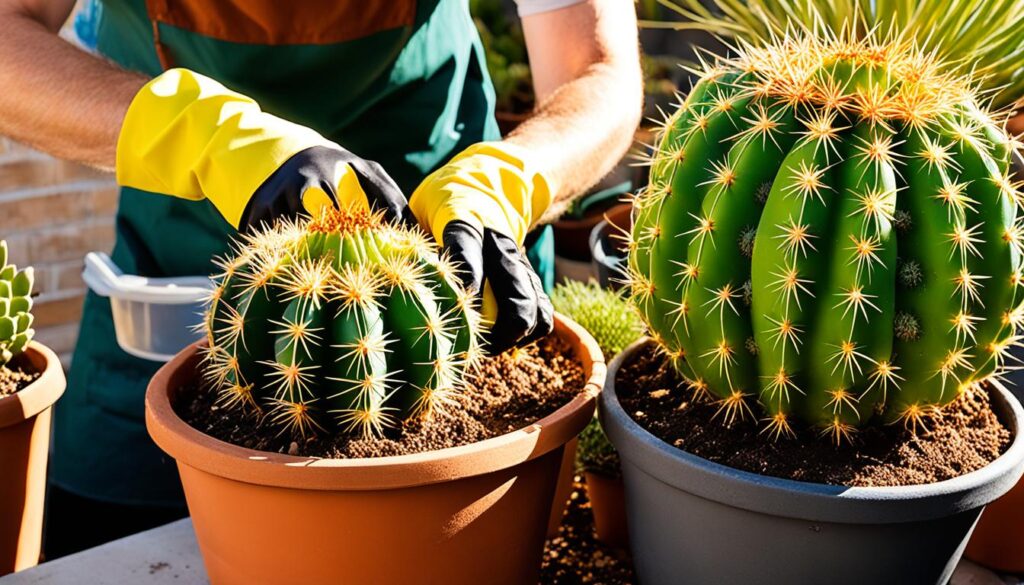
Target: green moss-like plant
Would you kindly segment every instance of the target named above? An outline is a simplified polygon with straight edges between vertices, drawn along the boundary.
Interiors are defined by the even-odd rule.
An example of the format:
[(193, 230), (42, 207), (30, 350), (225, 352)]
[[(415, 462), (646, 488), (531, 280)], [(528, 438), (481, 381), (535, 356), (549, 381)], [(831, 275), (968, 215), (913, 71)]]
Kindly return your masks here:
[[(1024, 319), (1019, 185), (1011, 177), (1011, 159), (1019, 147), (980, 103), (977, 89), (913, 44), (850, 33), (816, 35), (804, 32), (781, 37), (764, 46), (745, 46), (737, 57), (710, 64), (683, 104), (667, 120), (651, 167), (649, 188), (637, 200), (630, 250), (631, 293), (654, 337), (695, 390), (712, 394), (720, 403), (724, 421), (763, 416), (770, 436), (792, 435), (795, 420), (840, 440), (876, 416), (915, 429), (969, 386), (1001, 374)], [(754, 415), (755, 401), (765, 414)]]
[(29, 267), (19, 271), (15, 265), (8, 263), (8, 248), (5, 241), (0, 240), (0, 367), (4, 367), (16, 356), (23, 352), (33, 337), (32, 292), (34, 277), (33, 269)]
[(622, 293), (604, 288), (594, 281), (584, 283), (577, 281), (567, 281), (556, 286), (551, 295), (551, 300), (555, 310), (568, 316), (587, 330), (593, 335), (608, 361), (618, 353), (643, 335), (644, 327), (643, 322)]
[[(577, 322), (592, 334), (603, 352), (606, 360), (610, 360), (625, 348), (640, 338), (644, 330), (644, 325), (638, 314), (621, 292), (603, 288), (595, 281), (584, 283), (576, 281), (567, 281), (556, 286), (552, 293), (551, 298), (554, 308)], [(595, 417), (580, 435), (577, 450), (576, 466), (578, 471), (598, 473), (610, 477), (620, 476), (618, 455), (601, 428), (599, 421)]]
[(320, 429), (374, 436), (404, 421), (428, 417), (450, 404), (452, 395), (462, 387), (464, 369), (479, 355), (479, 321), (467, 294), (453, 277), (452, 267), (437, 254), (437, 246), (418, 231), (383, 222), (380, 216), (361, 211), (332, 211), (315, 220), (279, 224), (242, 240), (234, 256), (224, 260), (205, 322), (209, 341), (204, 370), (226, 406), (261, 412), (265, 423), (300, 436)]

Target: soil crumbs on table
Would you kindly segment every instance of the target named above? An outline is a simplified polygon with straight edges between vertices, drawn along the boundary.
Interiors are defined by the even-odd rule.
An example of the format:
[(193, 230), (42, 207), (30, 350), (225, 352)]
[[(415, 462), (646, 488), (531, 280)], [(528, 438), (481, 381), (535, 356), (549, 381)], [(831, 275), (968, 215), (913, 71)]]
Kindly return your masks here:
[[(218, 439), (247, 448), (306, 457), (339, 458), (381, 457), (417, 453), (469, 444), (524, 428), (565, 405), (584, 388), (586, 381), (582, 365), (567, 342), (552, 335), (528, 347), (483, 360), (476, 370), (468, 373), (466, 386), (454, 399), (454, 403), (425, 422), (404, 425), (381, 438), (368, 439), (321, 433), (301, 440), (281, 433), (277, 427), (261, 423), (261, 414), (255, 413), (227, 412), (217, 404), (215, 392), (205, 384), (198, 388), (194, 399), (179, 413), (191, 426)], [(194, 394), (186, 388), (182, 395)]]
[(933, 416), (924, 429), (913, 434), (899, 424), (884, 425), (876, 421), (855, 433), (839, 446), (811, 429), (798, 429), (798, 438), (774, 441), (763, 432), (763, 421), (746, 420), (726, 427), (717, 404), (710, 400), (694, 400), (685, 383), (651, 343), (639, 350), (620, 370), (616, 380), (618, 397), (625, 411), (643, 427), (663, 440), (685, 451), (727, 466), (764, 475), (810, 482), (849, 486), (892, 486), (931, 483), (956, 477), (981, 468), (994, 460), (1008, 448), (1012, 436), (990, 408), (988, 387), (974, 386)]
[(36, 380), (42, 374), (33, 371), (27, 366), (22, 364), (17, 357), (5, 366), (0, 367), (0, 399), (13, 394), (23, 389)]
[(573, 491), (559, 530), (559, 536), (546, 542), (541, 570), (540, 585), (571, 585), (582, 584), (605, 585), (629, 585), (634, 583), (633, 569), (628, 551), (606, 546), (596, 539), (591, 508), (584, 485), (577, 476), (573, 487)]

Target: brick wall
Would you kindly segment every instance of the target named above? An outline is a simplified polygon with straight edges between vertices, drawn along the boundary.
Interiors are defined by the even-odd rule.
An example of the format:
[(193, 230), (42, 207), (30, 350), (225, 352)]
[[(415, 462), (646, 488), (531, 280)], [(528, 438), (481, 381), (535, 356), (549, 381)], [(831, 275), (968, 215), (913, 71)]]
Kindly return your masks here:
[(47, 156), (0, 137), (0, 238), (7, 240), (12, 261), (20, 266), (35, 266), (37, 296), (34, 312), (38, 340), (53, 349), (67, 366), (77, 334), (82, 302), (86, 288), (81, 279), (82, 259), (87, 252), (95, 250), (110, 251), (114, 237), (113, 227), (117, 201), (117, 191), (112, 175)]

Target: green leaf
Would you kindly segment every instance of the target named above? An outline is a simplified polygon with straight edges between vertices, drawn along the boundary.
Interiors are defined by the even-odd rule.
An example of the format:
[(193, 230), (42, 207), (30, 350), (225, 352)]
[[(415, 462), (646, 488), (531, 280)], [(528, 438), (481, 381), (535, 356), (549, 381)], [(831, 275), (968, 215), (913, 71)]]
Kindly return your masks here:
[(33, 315), (29, 313), (20, 313), (15, 317), (17, 326), (16, 329), (17, 333), (22, 333), (29, 330), (34, 321)]
[(4, 298), (0, 298), (0, 317), (5, 317), (11, 315), (11, 300)]
[(16, 266), (12, 265), (7, 265), (0, 268), (0, 281), (4, 281), (9, 282), (15, 277), (16, 271)]
[(12, 296), (11, 291), (11, 283), (6, 280), (0, 280), (0, 298), (7, 299), (11, 299)]
[(8, 249), (6, 241), (0, 239), (0, 267), (3, 267), (7, 265), (8, 253)]
[(14, 296), (25, 297), (30, 296), (34, 281), (34, 269), (31, 267), (27, 267), (16, 275), (12, 283), (12, 291)]
[(16, 332), (17, 326), (16, 320), (11, 317), (0, 317), (0, 340), (9, 340), (13, 338)]
[(14, 339), (9, 349), (14, 355), (21, 353), (32, 339), (34, 335), (34, 330), (29, 329), (23, 333), (18, 334)]
[(10, 300), (2, 299), (3, 303), (7, 303), (7, 310), (5, 313), (2, 306), (0, 306), (0, 315), (7, 316), (13, 316), (22, 313), (27, 313), (31, 311), (33, 305), (33, 301), (31, 297), (25, 296), (23, 297), (16, 297)]

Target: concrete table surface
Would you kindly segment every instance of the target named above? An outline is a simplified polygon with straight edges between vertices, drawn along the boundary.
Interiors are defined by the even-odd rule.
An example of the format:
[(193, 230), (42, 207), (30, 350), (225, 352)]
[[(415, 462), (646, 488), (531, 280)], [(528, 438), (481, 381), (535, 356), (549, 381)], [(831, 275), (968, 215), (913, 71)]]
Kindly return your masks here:
[[(27, 570), (0, 578), (1, 585), (209, 585), (190, 519), (184, 519), (151, 530), (131, 536), (85, 551), (49, 562)], [(964, 559), (959, 565), (949, 585), (1016, 585), (1022, 582), (1012, 577), (1001, 577)]]
[(157, 528), (121, 539), (20, 572), (0, 578), (1, 585), (209, 585), (190, 519), (184, 519)]

